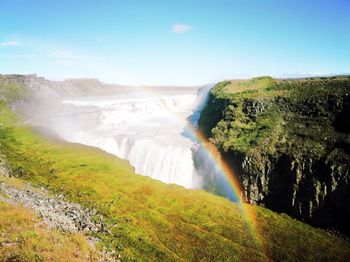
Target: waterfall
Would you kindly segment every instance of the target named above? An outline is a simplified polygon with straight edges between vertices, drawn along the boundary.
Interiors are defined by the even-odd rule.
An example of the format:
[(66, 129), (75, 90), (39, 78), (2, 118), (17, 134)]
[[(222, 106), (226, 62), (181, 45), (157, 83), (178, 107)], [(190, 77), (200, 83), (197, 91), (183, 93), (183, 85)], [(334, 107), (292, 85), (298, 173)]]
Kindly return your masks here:
[(136, 173), (154, 178), (167, 183), (173, 183), (189, 188), (201, 188), (201, 178), (196, 172), (192, 149), (194, 142), (184, 134), (184, 129), (190, 120), (194, 125), (199, 116), (198, 107), (204, 102), (206, 89), (199, 89), (192, 89), (177, 91), (133, 92), (112, 96), (71, 99), (62, 101), (63, 105), (68, 106), (72, 113), (63, 117), (57, 116), (54, 121), (57, 128), (53, 128), (65, 139), (70, 141), (98, 147), (121, 158), (126, 159), (135, 167)]

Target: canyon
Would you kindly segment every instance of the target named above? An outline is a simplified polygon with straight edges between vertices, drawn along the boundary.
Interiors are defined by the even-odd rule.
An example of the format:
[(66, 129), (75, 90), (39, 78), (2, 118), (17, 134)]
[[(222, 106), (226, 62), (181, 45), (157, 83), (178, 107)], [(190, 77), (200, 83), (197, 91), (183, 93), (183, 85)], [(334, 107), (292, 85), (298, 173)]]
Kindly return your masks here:
[[(295, 188), (295, 203), (304, 207), (316, 196), (320, 206), (314, 205), (311, 214), (326, 203), (332, 203), (328, 196), (334, 196), (346, 205), (341, 192), (347, 194), (346, 139), (347, 121), (346, 80), (323, 80), (328, 85), (332, 81), (331, 89), (318, 89), (322, 97), (315, 96), (314, 89), (305, 89), (305, 82), (301, 83), (301, 96), (293, 94), (294, 83), (264, 77), (250, 80), (220, 82), (211, 90), (212, 85), (201, 87), (135, 87), (106, 84), (94, 79), (51, 81), (32, 75), (0, 75), (0, 211), (7, 224), (3, 225), (5, 239), (0, 247), (0, 253), (12, 258), (28, 257), (23, 247), (41, 257), (46, 257), (38, 245), (32, 246), (34, 235), (19, 229), (23, 243), (13, 238), (11, 208), (23, 212), (17, 205), (21, 203), (30, 208), (50, 226), (56, 220), (58, 230), (67, 230), (59, 224), (69, 220), (83, 237), (80, 245), (87, 245), (86, 239), (97, 241), (95, 252), (119, 261), (143, 259), (168, 261), (189, 260), (242, 260), (248, 258), (253, 261), (286, 260), (298, 257), (302, 261), (327, 260), (342, 261), (350, 254), (348, 240), (342, 236), (309, 226), (284, 214), (274, 212), (262, 206), (295, 216), (287, 209), (290, 195), (287, 189)], [(284, 147), (283, 141), (290, 141), (290, 149), (294, 149), (299, 162), (303, 163), (304, 152), (292, 138), (302, 131), (300, 127), (307, 115), (309, 127), (322, 122), (322, 127), (310, 128), (324, 144), (341, 146), (332, 163), (334, 172), (329, 174), (336, 180), (330, 183), (320, 180), (308, 191), (304, 181), (316, 181), (314, 166), (308, 166), (309, 174), (299, 167), (296, 185), (274, 166)], [(220, 162), (209, 148), (209, 144), (230, 165), (242, 189), (242, 196), (231, 195), (232, 189), (220, 167)], [(314, 141), (303, 135), (304, 149), (313, 148), (312, 153), (329, 152), (319, 150)], [(298, 109), (299, 118), (282, 118), (281, 114), (287, 109), (291, 111)], [(330, 216), (340, 223), (339, 214), (324, 210)], [(297, 119), (295, 126), (283, 124), (288, 119)], [(278, 210), (267, 199), (283, 203)], [(336, 124), (337, 128), (320, 129), (328, 123)], [(344, 162), (338, 162), (340, 149), (344, 151)], [(330, 187), (335, 191), (318, 191), (320, 182), (324, 189)], [(335, 223), (324, 228), (341, 230)], [(320, 112), (323, 120), (328, 116), (333, 121), (320, 121)], [(299, 197), (301, 192), (306, 192), (305, 199)], [(327, 130), (327, 141), (321, 138)], [(280, 187), (286, 193), (278, 195)], [(310, 98), (307, 104), (301, 97)], [(253, 204), (241, 202), (240, 198)], [(312, 84), (320, 85), (317, 79)]]

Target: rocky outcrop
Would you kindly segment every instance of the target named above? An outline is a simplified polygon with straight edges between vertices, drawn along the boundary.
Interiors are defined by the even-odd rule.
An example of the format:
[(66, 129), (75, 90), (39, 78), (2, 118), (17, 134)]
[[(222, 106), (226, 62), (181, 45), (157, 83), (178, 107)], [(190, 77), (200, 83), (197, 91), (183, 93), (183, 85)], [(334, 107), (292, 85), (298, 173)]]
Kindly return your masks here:
[[(78, 204), (67, 201), (63, 195), (61, 194), (57, 196), (52, 195), (44, 188), (36, 188), (27, 183), (23, 182), (15, 186), (0, 180), (0, 201), (2, 201), (12, 205), (22, 205), (30, 209), (34, 210), (37, 215), (42, 218), (43, 223), (49, 228), (56, 228), (66, 233), (81, 232), (87, 235), (87, 241), (95, 248), (96, 248), (95, 244), (101, 240), (92, 235), (96, 233), (105, 233), (109, 234), (110, 232), (105, 223), (102, 215), (98, 214), (96, 210), (92, 210), (85, 208)], [(104, 262), (121, 261), (121, 256), (114, 251), (108, 251), (106, 248), (98, 249), (98, 262)], [(0, 169), (0, 179), (6, 176)]]
[(6, 158), (0, 151), (0, 175), (9, 176), (7, 177), (11, 176), (11, 169), (7, 163)]
[(278, 81), (268, 87), (254, 91), (247, 92), (227, 93), (223, 87), (215, 88), (211, 93), (207, 107), (204, 111), (200, 120), (200, 127), (221, 152), (223, 157), (235, 171), (240, 181), (247, 202), (263, 205), (274, 210), (287, 213), (310, 224), (340, 231), (350, 236), (350, 200), (350, 129), (349, 125), (350, 99), (350, 78), (344, 77), (337, 78)]
[(103, 217), (97, 214), (96, 210), (91, 210), (84, 208), (78, 204), (69, 202), (65, 200), (63, 195), (53, 196), (49, 196), (49, 193), (44, 188), (38, 189), (34, 189), (28, 184), (22, 189), (11, 186), (5, 183), (0, 183), (0, 190), (8, 196), (11, 203), (15, 203), (22, 204), (27, 207), (36, 211), (43, 219), (45, 223), (51, 227), (60, 229), (67, 232), (73, 232), (84, 231), (89, 233), (98, 232), (105, 232), (107, 229), (106, 225), (103, 221)]
[[(5, 156), (0, 151), (0, 201), (13, 205), (21, 205), (34, 211), (42, 220), (45, 226), (58, 229), (65, 233), (82, 232), (86, 235), (86, 239), (95, 250), (96, 244), (101, 240), (96, 236), (99, 234), (110, 234), (111, 232), (107, 225), (104, 221), (104, 217), (95, 210), (82, 207), (80, 204), (69, 202), (62, 194), (58, 195), (52, 195), (49, 191), (44, 188), (37, 188), (26, 182), (20, 181), (13, 177), (11, 169), (7, 163)], [(104, 247), (98, 250), (98, 262), (104, 262), (121, 261), (121, 256), (114, 251), (109, 251)]]

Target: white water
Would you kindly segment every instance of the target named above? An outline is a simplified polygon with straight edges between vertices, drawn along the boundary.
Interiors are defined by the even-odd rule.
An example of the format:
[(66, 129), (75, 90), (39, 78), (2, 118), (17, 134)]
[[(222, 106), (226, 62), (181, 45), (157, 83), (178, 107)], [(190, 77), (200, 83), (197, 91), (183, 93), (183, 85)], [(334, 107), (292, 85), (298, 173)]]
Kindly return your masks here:
[(86, 98), (61, 101), (65, 106), (69, 106), (71, 114), (63, 117), (56, 116), (53, 129), (68, 141), (75, 142), (98, 147), (121, 158), (126, 159), (135, 167), (136, 173), (151, 177), (167, 183), (174, 183), (189, 188), (199, 188), (201, 183), (199, 177), (195, 171), (191, 149), (193, 145), (193, 141), (181, 135), (188, 122), (187, 118), (192, 115), (198, 104), (197, 88), (184, 91), (163, 91), (155, 93), (133, 92), (121, 94), (114, 96)]

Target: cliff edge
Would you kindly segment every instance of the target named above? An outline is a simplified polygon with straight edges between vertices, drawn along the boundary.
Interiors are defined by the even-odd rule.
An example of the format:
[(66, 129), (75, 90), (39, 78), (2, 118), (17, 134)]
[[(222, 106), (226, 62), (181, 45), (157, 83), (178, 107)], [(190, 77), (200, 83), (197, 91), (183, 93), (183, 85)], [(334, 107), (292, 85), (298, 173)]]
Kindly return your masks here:
[(276, 80), (269, 77), (260, 77), (249, 80), (226, 81), (219, 83), (210, 91), (208, 105), (204, 108), (199, 121), (199, 128), (217, 147), (235, 172), (244, 191), (244, 196), (248, 202), (262, 205), (276, 211), (283, 212), (313, 225), (336, 230), (350, 235), (350, 201), (350, 120), (350, 76), (285, 80)]

